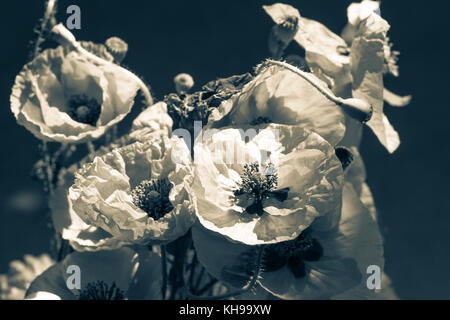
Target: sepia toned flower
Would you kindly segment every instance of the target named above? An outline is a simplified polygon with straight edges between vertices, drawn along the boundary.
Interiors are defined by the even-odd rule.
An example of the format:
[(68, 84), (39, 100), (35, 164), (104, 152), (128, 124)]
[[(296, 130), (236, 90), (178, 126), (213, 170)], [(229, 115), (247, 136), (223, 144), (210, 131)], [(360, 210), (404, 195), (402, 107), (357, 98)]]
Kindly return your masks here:
[(19, 260), (10, 261), (8, 273), (0, 275), (0, 300), (24, 300), (25, 294), (33, 280), (47, 269), (55, 263), (48, 254), (42, 254), (38, 256), (34, 256), (28, 254), (23, 257), (23, 261)]
[(167, 104), (163, 102), (160, 102), (148, 107), (139, 114), (133, 122), (131, 130), (129, 134), (129, 139), (135, 139), (142, 142), (146, 140), (150, 140), (154, 137), (163, 136), (170, 136), (172, 132), (173, 120), (169, 115), (167, 109)]
[(197, 216), (199, 221), (205, 228), (221, 234), (233, 241), (254, 245), (290, 240), (296, 237), (313, 222), (315, 218), (325, 215), (331, 211), (339, 209), (342, 178), (342, 167), (335, 154), (334, 148), (320, 136), (301, 127), (275, 124), (260, 126), (257, 132), (253, 126), (246, 131), (230, 128), (214, 131), (207, 137), (208, 132), (196, 140), (194, 149), (195, 159), (195, 176), (192, 189), (197, 199)]
[[(335, 145), (343, 138), (345, 130), (344, 114), (341, 108), (326, 97), (310, 83), (294, 72), (281, 66), (269, 65), (261, 68), (253, 79), (243, 87), (242, 91), (220, 105), (219, 110), (211, 117), (211, 121), (215, 122), (212, 126), (218, 128), (230, 125), (244, 125), (264, 123), (275, 123), (301, 126), (320, 135), (331, 144)], [(313, 75), (309, 74), (312, 79), (321, 84), (324, 90), (328, 90), (327, 86)]]
[(108, 128), (122, 120), (130, 112), (136, 94), (139, 88), (139, 83), (129, 76), (125, 69), (111, 63), (98, 64), (90, 60), (76, 51), (61, 46), (54, 49), (47, 49), (25, 66), (16, 78), (11, 95), (11, 109), (18, 123), (24, 126), (38, 138), (44, 140), (71, 143), (79, 143), (99, 138)]
[(298, 27), (293, 38), (297, 43), (305, 49), (305, 59), (311, 69), (318, 66), (325, 71), (325, 73), (334, 77), (341, 76), (349, 80), (346, 72), (349, 68), (350, 62), (348, 54), (349, 53), (347, 45), (345, 41), (331, 31), (325, 26), (318, 22), (301, 16), (298, 10), (290, 5), (280, 3), (276, 3), (272, 5), (264, 5), (263, 8), (268, 15), (278, 24), (290, 17), (298, 22)]
[(161, 139), (161, 137), (168, 137), (171, 133), (172, 120), (167, 113), (166, 105), (162, 102), (151, 106), (142, 111), (134, 121), (130, 133), (120, 138), (105, 146), (102, 146), (94, 152), (89, 154), (81, 160), (67, 168), (61, 168), (55, 186), (50, 194), (49, 205), (52, 215), (52, 220), (55, 230), (61, 235), (63, 239), (69, 240), (74, 248), (78, 250), (84, 250), (81, 248), (95, 248), (95, 250), (119, 247), (120, 243), (119, 239), (106, 237), (103, 230), (95, 226), (86, 224), (73, 209), (72, 202), (69, 198), (69, 188), (75, 183), (75, 174), (82, 166), (91, 162), (95, 157), (104, 155), (111, 152), (115, 149), (124, 147), (138, 141), (143, 142)]
[(339, 298), (339, 294), (345, 293), (353, 298), (370, 297), (375, 293), (367, 288), (364, 276), (369, 265), (376, 265), (383, 269), (384, 265), (382, 240), (377, 224), (355, 193), (351, 184), (346, 182), (343, 189), (342, 211), (332, 213), (339, 217), (337, 226), (326, 230), (320, 230), (320, 223), (314, 222), (293, 240), (260, 246), (251, 246), (231, 241), (219, 234), (214, 233), (200, 225), (195, 225), (192, 232), (194, 243), (199, 260), (212, 275), (235, 288), (242, 288), (256, 277), (255, 285), (263, 288), (271, 294), (281, 299), (322, 299)]
[(195, 205), (190, 193), (190, 185), (192, 181), (192, 174), (190, 153), (183, 140), (175, 137), (171, 138), (163, 136), (142, 143), (138, 141), (115, 149), (101, 156), (97, 156), (75, 173), (75, 181), (69, 190), (69, 207), (85, 224), (77, 227), (83, 230), (86, 226), (95, 227), (85, 243), (82, 238), (85, 232), (75, 232), (74, 237), (69, 239), (77, 250), (99, 250), (106, 246), (110, 248), (130, 244), (165, 243), (174, 240), (187, 232), (193, 222)]
[(351, 71), (353, 79), (352, 84), (352, 95), (357, 98), (363, 99), (371, 104), (374, 110), (372, 118), (367, 124), (372, 130), (385, 148), (392, 153), (397, 149), (400, 143), (399, 135), (392, 126), (383, 111), (383, 104), (385, 93), (383, 82), (383, 76), (386, 60), (387, 32), (390, 27), (388, 23), (376, 13), (372, 12), (367, 18), (359, 23), (352, 41), (351, 48)]
[(136, 251), (130, 248), (120, 248), (122, 249), (93, 252), (74, 252), (70, 254), (63, 260), (50, 268), (34, 280), (27, 292), (26, 299), (31, 300), (125, 300), (146, 299), (151, 300), (160, 299), (161, 273), (161, 266), (160, 257), (156, 254), (147, 250)]
[[(383, 111), (383, 99), (394, 106), (403, 106), (410, 102), (411, 96), (400, 97), (385, 89), (383, 83), (383, 76), (387, 71), (398, 76), (397, 58), (398, 52), (392, 50), (392, 46), (387, 35), (390, 25), (379, 14), (379, 2), (364, 0), (360, 3), (353, 3), (348, 8), (348, 24), (344, 29), (342, 38), (328, 30), (325, 26), (315, 21), (300, 17), (298, 10), (289, 5), (278, 3), (271, 6), (264, 6), (265, 11), (277, 22), (282, 17), (284, 12), (288, 11), (299, 17), (299, 28), (294, 38), (305, 50), (305, 58), (308, 66), (314, 74), (331, 85), (332, 89), (335, 94), (344, 98), (354, 97), (365, 101), (373, 107), (373, 114), (367, 124), (373, 131), (383, 146), (391, 153), (397, 149), (400, 143), (399, 135), (392, 126)], [(344, 144), (350, 146), (358, 146), (362, 132), (362, 126), (349, 117), (346, 117), (345, 124), (348, 130), (344, 139)]]

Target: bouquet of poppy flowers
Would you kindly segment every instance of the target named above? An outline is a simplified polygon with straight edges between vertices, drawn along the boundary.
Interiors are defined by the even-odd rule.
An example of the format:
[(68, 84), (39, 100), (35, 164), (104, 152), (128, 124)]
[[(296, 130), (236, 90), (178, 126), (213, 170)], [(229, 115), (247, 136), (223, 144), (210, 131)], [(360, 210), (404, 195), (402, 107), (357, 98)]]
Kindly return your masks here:
[[(191, 92), (195, 80), (188, 74), (179, 74), (174, 80), (176, 93), (167, 94), (162, 101), (154, 101), (148, 85), (133, 72), (121, 65), (129, 47), (124, 40), (112, 36), (103, 44), (77, 40), (69, 30), (55, 19), (55, 0), (49, 0), (38, 33), (31, 59), (16, 77), (10, 100), (12, 112), (17, 121), (41, 141), (42, 158), (38, 160), (33, 170), (48, 194), (51, 226), (55, 236), (48, 254), (12, 262), (10, 273), (0, 276), (0, 299), (64, 299), (97, 300), (152, 299), (396, 299), (395, 294), (384, 271), (383, 244), (373, 198), (366, 180), (364, 164), (358, 150), (364, 126), (368, 126), (391, 154), (400, 144), (399, 136), (383, 112), (383, 103), (398, 107), (408, 104), (410, 97), (399, 97), (383, 87), (383, 76), (388, 73), (398, 76), (397, 56), (387, 35), (390, 26), (381, 16), (379, 2), (365, 0), (348, 6), (348, 22), (340, 37), (320, 23), (302, 16), (296, 8), (280, 3), (261, 7), (275, 22), (268, 37), (269, 57), (247, 73), (217, 79), (203, 85), (199, 91)], [(298, 54), (285, 55), (286, 48), (294, 40), (302, 49)]]

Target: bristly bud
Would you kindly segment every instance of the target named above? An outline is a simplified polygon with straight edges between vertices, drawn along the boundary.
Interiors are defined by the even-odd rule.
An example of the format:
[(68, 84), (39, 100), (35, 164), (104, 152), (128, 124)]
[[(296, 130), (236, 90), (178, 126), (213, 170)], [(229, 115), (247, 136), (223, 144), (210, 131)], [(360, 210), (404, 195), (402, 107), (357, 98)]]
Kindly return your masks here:
[(174, 82), (176, 89), (176, 90), (179, 95), (187, 93), (194, 85), (194, 81), (191, 75), (190, 75), (186, 73), (181, 73), (174, 77)]
[(108, 50), (113, 56), (116, 63), (119, 64), (123, 61), (127, 53), (128, 49), (128, 44), (123, 40), (117, 37), (111, 37), (106, 40), (105, 44)]

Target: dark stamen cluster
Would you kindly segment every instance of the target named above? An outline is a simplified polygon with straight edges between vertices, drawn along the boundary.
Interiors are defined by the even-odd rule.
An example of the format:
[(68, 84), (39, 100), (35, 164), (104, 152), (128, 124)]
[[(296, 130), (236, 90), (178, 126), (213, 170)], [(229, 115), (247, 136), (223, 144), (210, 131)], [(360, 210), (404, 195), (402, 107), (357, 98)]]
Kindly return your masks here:
[(101, 106), (95, 98), (89, 98), (86, 94), (72, 95), (69, 100), (69, 108), (68, 113), (71, 118), (78, 122), (79, 122), (95, 126), (100, 116), (101, 110)]
[(173, 210), (173, 206), (169, 199), (169, 194), (173, 186), (167, 178), (163, 179), (153, 180), (146, 180), (142, 181), (139, 185), (134, 188), (131, 193), (133, 198), (133, 203), (137, 206), (143, 210), (151, 217), (155, 220), (159, 219), (169, 212)]
[(323, 248), (317, 240), (311, 236), (311, 232), (307, 229), (300, 234), (297, 238), (293, 240), (270, 245), (265, 248), (264, 265), (265, 271), (269, 272), (278, 270), (284, 266), (287, 265), (290, 270), (297, 279), (306, 275), (305, 261), (318, 261), (323, 255)]
[(86, 288), (82, 290), (79, 296), (79, 300), (125, 300), (125, 295), (123, 291), (118, 288), (114, 281), (111, 286), (111, 287), (103, 281), (97, 281), (95, 282), (91, 282), (87, 284)]
[(278, 24), (283, 28), (289, 30), (292, 32), (296, 32), (298, 27), (298, 18), (295, 16), (286, 16), (288, 17), (284, 17), (282, 21)]
[(258, 116), (260, 117), (256, 118), (250, 122), (250, 125), (255, 125), (271, 123), (273, 122), (272, 120), (266, 117), (264, 117)]
[(261, 172), (259, 163), (255, 162), (253, 163), (244, 165), (244, 171), (241, 176), (242, 181), (238, 185), (237, 189), (234, 191), (234, 195), (237, 196), (245, 194), (250, 195), (254, 200), (253, 204), (246, 208), (246, 212), (252, 214), (257, 214), (260, 216), (264, 213), (263, 206), (263, 200), (273, 196), (282, 201), (286, 200), (288, 189), (276, 190), (278, 183), (278, 177), (274, 165), (271, 163), (265, 166), (263, 172)]

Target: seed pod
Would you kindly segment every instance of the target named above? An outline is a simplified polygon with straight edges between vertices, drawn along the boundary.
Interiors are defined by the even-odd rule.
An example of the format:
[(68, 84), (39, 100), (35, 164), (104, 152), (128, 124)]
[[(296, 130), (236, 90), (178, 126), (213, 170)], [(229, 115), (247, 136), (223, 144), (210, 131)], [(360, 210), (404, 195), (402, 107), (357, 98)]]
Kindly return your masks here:
[(190, 75), (186, 73), (181, 73), (174, 77), (174, 81), (177, 93), (180, 94), (184, 94), (190, 90), (194, 85), (194, 81), (191, 75)]
[(119, 64), (122, 62), (126, 55), (128, 50), (128, 44), (124, 41), (121, 39), (117, 37), (111, 37), (106, 40), (105, 44), (109, 52), (113, 55), (115, 62)]

